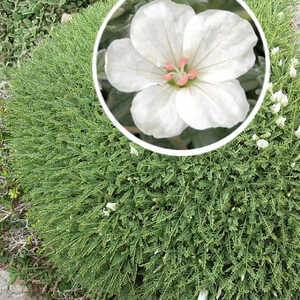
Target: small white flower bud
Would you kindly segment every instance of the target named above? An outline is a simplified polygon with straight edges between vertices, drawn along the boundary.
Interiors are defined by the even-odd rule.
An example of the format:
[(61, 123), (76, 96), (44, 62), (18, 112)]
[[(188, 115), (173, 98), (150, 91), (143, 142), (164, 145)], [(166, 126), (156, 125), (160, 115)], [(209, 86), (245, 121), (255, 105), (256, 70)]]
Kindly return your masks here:
[(279, 91), (274, 93), (271, 97), (272, 101), (277, 102), (279, 102), (283, 94), (281, 90)]
[(61, 23), (64, 23), (70, 21), (72, 19), (72, 15), (65, 13), (64, 12), (61, 18)]
[(293, 65), (290, 67), (290, 72), (289, 73), (292, 78), (295, 78), (297, 75), (297, 71)]
[(109, 216), (109, 214), (110, 214), (108, 210), (103, 209), (103, 215), (105, 216)]
[(281, 91), (283, 90), (281, 90), (277, 92), (272, 95), (271, 98), (272, 100), (279, 103), (283, 106), (284, 106), (284, 107), (288, 105), (288, 99), (287, 95), (286, 95)]
[(130, 153), (137, 156), (139, 155), (138, 151), (132, 146), (130, 144)]
[(273, 104), (270, 108), (273, 113), (278, 113), (280, 110), (281, 104), (279, 103), (275, 104)]
[(259, 139), (256, 144), (259, 150), (260, 149), (264, 149), (269, 146), (269, 142), (263, 139)]
[(281, 98), (280, 102), (283, 107), (286, 107), (288, 104), (288, 99), (286, 95), (283, 95), (282, 100)]
[(268, 85), (268, 91), (272, 92), (273, 88), (273, 84), (271, 81)]
[(115, 211), (116, 209), (116, 203), (113, 203), (109, 202), (106, 204), (106, 208), (111, 209), (109, 210)]
[(279, 67), (280, 65), (280, 68), (283, 64), (283, 60), (281, 58), (278, 64)]
[(252, 140), (255, 141), (259, 138), (258, 137), (255, 133), (253, 136), (252, 134)]
[(299, 61), (297, 58), (293, 58), (291, 61), (291, 65), (295, 66), (298, 65)]
[(274, 55), (278, 53), (280, 49), (279, 47), (276, 47), (271, 50), (271, 54)]
[(277, 126), (281, 128), (283, 128), (285, 125), (286, 118), (281, 116), (276, 120), (276, 122)]

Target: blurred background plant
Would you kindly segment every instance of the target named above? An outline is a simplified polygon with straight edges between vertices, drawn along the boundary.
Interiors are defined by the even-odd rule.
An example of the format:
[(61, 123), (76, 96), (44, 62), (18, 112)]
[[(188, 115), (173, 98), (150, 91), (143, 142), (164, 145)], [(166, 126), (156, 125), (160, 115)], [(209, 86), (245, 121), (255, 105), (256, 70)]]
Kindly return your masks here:
[[(130, 112), (131, 103), (136, 93), (122, 93), (115, 89), (107, 80), (104, 70), (104, 64), (105, 50), (113, 40), (129, 37), (129, 29), (131, 21), (137, 10), (144, 5), (152, 0), (129, 0), (122, 5), (109, 22), (106, 27), (99, 46), (98, 61), (98, 76), (102, 90), (103, 96), (108, 106), (115, 117), (128, 131), (143, 140), (151, 144), (165, 148), (174, 149), (193, 149), (202, 147), (218, 141), (225, 137), (239, 127), (239, 124), (231, 128), (212, 128), (205, 130), (196, 130), (189, 127), (180, 136), (171, 138), (157, 139), (141, 132), (135, 125)], [(218, 9), (227, 10), (235, 13), (248, 20), (252, 25), (255, 30), (259, 40), (254, 50), (257, 58), (254, 67), (247, 73), (239, 78), (239, 80), (245, 91), (250, 105), (250, 112), (254, 107), (259, 96), (263, 85), (265, 74), (265, 55), (261, 38), (253, 21), (245, 10), (237, 1), (233, 0), (226, 1), (220, 0), (201, 1), (195, 0), (174, 0), (174, 2), (190, 5), (197, 14), (208, 9)]]

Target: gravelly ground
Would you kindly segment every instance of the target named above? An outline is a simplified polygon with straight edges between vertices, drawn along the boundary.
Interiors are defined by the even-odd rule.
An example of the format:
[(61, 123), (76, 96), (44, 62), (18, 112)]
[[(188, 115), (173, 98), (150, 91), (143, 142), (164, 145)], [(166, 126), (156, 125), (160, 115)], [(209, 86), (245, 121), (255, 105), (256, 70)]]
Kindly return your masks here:
[(22, 281), (17, 281), (12, 285), (8, 285), (9, 278), (9, 274), (8, 272), (4, 270), (0, 270), (0, 300), (24, 300), (26, 299), (26, 295), (27, 289), (23, 283)]

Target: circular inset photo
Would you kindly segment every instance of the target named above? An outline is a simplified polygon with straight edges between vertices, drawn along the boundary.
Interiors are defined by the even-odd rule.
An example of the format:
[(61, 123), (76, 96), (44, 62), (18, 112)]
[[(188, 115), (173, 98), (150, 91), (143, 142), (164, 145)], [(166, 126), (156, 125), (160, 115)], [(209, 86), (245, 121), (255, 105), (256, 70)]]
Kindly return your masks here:
[(99, 30), (94, 49), (93, 60), (93, 75), (95, 87), (101, 104), (106, 114), (117, 128), (132, 141), (149, 150), (164, 154), (183, 156), (199, 154), (214, 150), (228, 143), (244, 130), (256, 115), (262, 103), (268, 86), (270, 70), (269, 53), (264, 33), (254, 14), (242, 0), (131, 0), (118, 2), (108, 14)]

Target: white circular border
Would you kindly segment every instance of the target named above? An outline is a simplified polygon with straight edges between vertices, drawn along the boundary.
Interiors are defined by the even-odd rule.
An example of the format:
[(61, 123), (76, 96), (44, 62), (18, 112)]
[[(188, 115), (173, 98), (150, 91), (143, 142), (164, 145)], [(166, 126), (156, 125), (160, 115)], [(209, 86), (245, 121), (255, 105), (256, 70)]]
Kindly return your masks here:
[(266, 38), (263, 30), (255, 15), (246, 3), (242, 0), (236, 0), (247, 12), (254, 22), (258, 30), (263, 43), (265, 55), (265, 62), (266, 66), (264, 82), (262, 90), (258, 100), (252, 111), (243, 123), (233, 132), (224, 138), (214, 143), (197, 149), (181, 150), (176, 150), (159, 147), (146, 142), (138, 138), (126, 130), (118, 121), (110, 111), (103, 98), (98, 80), (97, 69), (97, 59), (98, 47), (105, 28), (112, 16), (122, 5), (127, 0), (119, 0), (113, 7), (104, 20), (98, 32), (94, 46), (92, 64), (93, 80), (98, 98), (105, 112), (116, 128), (130, 140), (146, 149), (162, 154), (174, 156), (190, 156), (202, 154), (218, 149), (231, 141), (241, 133), (250, 123), (254, 118), (262, 104), (269, 85), (270, 71), (270, 54)]

